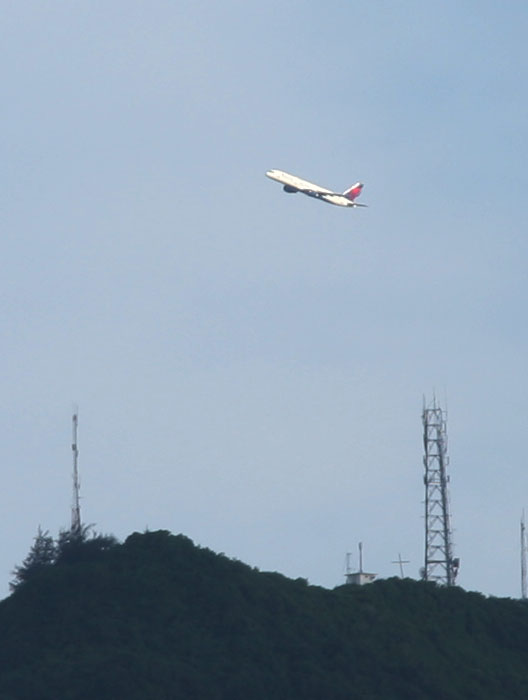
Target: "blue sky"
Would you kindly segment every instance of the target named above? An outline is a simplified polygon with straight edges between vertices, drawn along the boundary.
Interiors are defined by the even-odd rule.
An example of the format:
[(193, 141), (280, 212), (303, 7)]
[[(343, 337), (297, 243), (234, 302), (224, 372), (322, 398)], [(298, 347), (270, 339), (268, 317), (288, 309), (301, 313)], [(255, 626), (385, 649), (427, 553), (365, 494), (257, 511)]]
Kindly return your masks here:
[[(435, 394), (448, 413), (452, 519), (462, 587), (500, 596), (520, 595), (518, 520), (528, 501), (528, 471), (525, 467), (528, 243), (526, 238), (527, 82), (527, 9), (524, 3), (456, 2), (347, 3), (153, 2), (26, 2), (2, 7), (1, 65), (3, 93), (0, 256), (2, 488), (0, 588), (5, 596), (12, 567), (24, 558), (39, 525), (55, 534), (69, 524), (71, 497), (71, 413), (78, 404), (83, 520), (122, 538), (135, 530), (165, 528), (256, 566), (331, 587), (343, 581), (345, 555), (363, 541), (365, 567), (383, 576), (395, 575), (398, 552), (411, 561), (405, 571), (415, 578), (424, 559), (421, 399)], [(339, 191), (361, 179), (368, 210), (344, 210), (284, 192), (263, 173), (279, 167)]]

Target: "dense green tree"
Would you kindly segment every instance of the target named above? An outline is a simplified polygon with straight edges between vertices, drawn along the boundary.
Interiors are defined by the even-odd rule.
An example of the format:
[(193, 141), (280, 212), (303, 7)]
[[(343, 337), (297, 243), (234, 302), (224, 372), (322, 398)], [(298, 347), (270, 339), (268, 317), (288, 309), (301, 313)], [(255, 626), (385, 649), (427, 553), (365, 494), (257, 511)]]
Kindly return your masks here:
[(17, 565), (13, 571), (14, 578), (10, 583), (10, 587), (12, 591), (30, 579), (44, 567), (54, 563), (56, 558), (57, 550), (54, 540), (47, 531), (43, 532), (40, 526), (34, 539), (34, 543), (21, 565)]
[(117, 539), (110, 535), (103, 535), (95, 532), (92, 525), (82, 525), (77, 529), (73, 529), (60, 530), (56, 545), (56, 563), (72, 563), (81, 560), (88, 560), (97, 555), (97, 553), (105, 551), (117, 545)]

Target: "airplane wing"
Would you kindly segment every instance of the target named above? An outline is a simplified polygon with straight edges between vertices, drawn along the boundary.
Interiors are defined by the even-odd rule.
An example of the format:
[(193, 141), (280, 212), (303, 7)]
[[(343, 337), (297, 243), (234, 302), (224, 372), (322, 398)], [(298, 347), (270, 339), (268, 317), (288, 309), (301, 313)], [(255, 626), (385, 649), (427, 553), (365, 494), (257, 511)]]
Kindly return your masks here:
[(329, 203), (332, 204), (344, 207), (368, 207), (368, 205), (362, 203), (358, 203), (349, 199), (341, 194), (333, 192), (324, 192), (309, 190), (305, 190), (299, 189), (298, 191), (315, 198), (320, 199)]
[(365, 204), (356, 202), (351, 200), (339, 193), (325, 190), (325, 191), (318, 191), (303, 189), (296, 190), (307, 195), (319, 199), (320, 199), (329, 203), (345, 207), (369, 207)]

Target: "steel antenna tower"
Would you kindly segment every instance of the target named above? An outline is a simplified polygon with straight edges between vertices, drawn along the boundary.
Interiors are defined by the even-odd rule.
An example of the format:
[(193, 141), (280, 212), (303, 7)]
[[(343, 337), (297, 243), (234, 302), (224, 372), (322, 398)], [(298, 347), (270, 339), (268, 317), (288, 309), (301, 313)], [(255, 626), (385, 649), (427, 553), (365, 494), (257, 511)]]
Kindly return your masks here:
[(78, 416), (77, 411), (75, 411), (72, 417), (72, 441), (73, 463), (73, 493), (71, 519), (71, 531), (75, 534), (80, 534), (82, 526), (81, 526), (80, 503), (80, 483), (78, 469), (78, 456), (79, 452), (77, 442)]
[(526, 600), (528, 596), (527, 593), (527, 564), (526, 560), (527, 548), (525, 527), (525, 523), (524, 510), (523, 511), (520, 526), (520, 534), (521, 556), (521, 596), (523, 600)]
[(425, 453), (423, 461), (425, 469), (424, 481), (425, 487), (425, 565), (422, 573), (424, 580), (433, 581), (448, 586), (454, 586), (460, 560), (453, 558), (448, 495), (447, 456), (447, 436), (445, 412), (436, 405), (436, 398), (433, 398), (432, 405), (426, 409), (425, 402), (423, 407), (424, 447)]

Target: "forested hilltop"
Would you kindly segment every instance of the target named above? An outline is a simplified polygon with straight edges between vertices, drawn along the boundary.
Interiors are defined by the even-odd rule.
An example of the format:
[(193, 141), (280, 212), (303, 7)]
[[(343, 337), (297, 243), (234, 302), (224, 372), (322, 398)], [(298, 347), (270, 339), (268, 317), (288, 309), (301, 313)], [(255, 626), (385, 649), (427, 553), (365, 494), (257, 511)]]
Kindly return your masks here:
[(109, 536), (69, 542), (65, 537), (57, 549), (49, 537), (41, 557), (29, 557), (17, 571), (17, 584), (11, 596), (0, 603), (0, 700), (365, 700), (528, 699), (528, 607), (520, 601), (486, 598), (482, 595), (410, 580), (390, 579), (362, 587), (348, 586), (327, 590), (274, 573), (264, 573), (195, 545), (188, 538), (159, 531), (133, 534), (121, 545)]

